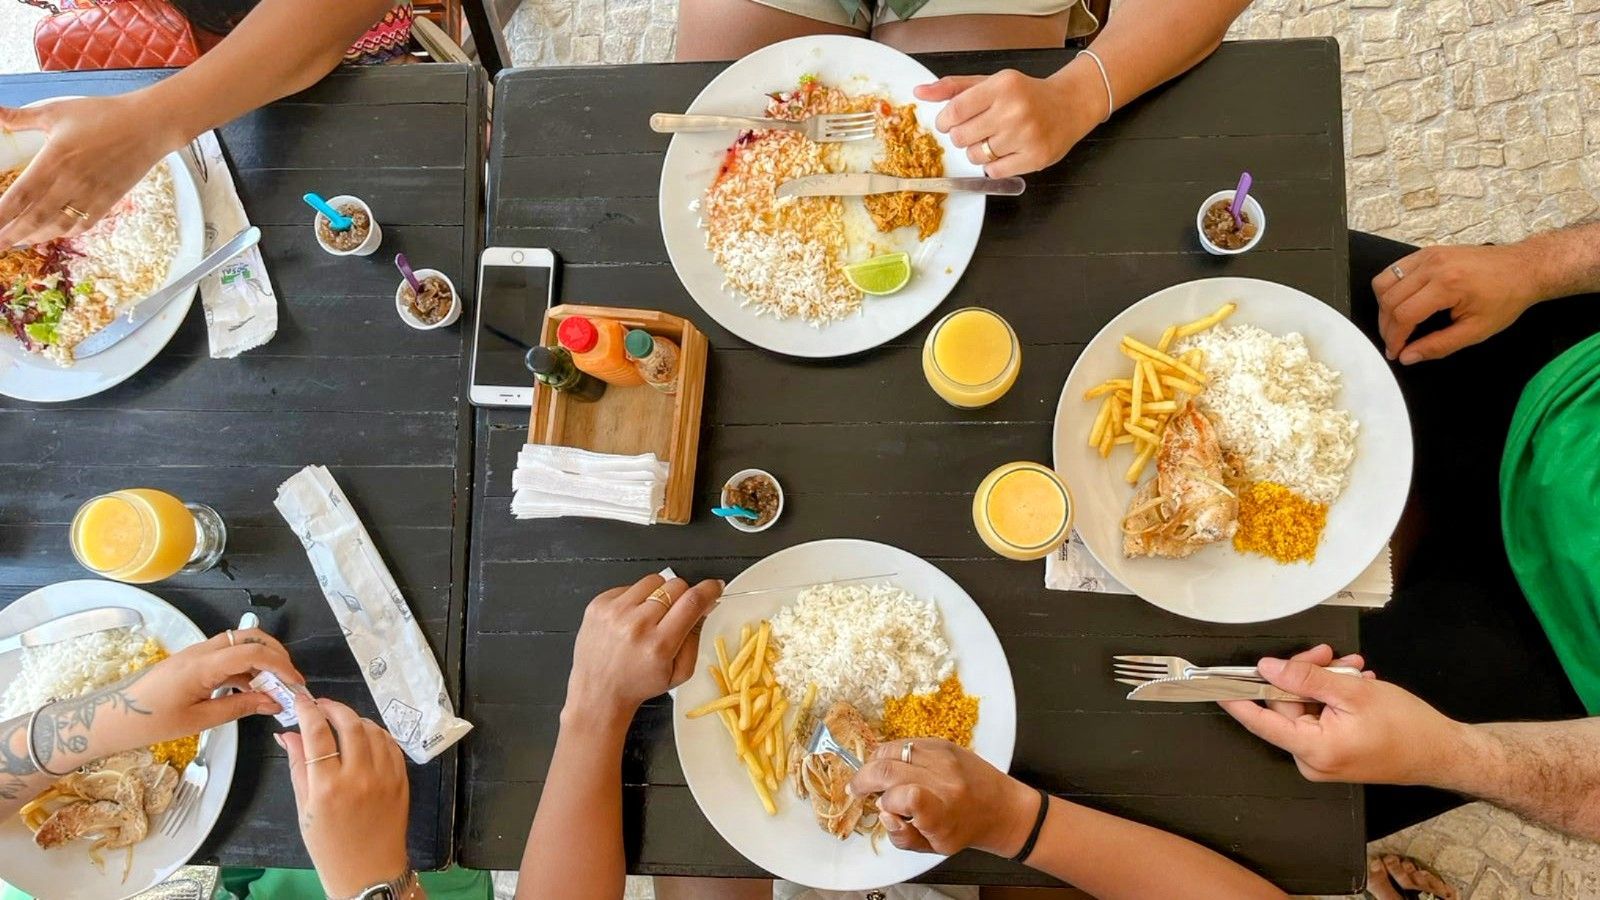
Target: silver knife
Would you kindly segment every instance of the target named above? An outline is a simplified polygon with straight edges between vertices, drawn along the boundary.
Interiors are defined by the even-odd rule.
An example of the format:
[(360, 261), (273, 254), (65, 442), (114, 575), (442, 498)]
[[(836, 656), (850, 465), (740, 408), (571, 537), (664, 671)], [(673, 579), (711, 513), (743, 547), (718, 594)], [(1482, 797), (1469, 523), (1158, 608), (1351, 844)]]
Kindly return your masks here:
[(915, 191), (945, 193), (979, 193), (995, 195), (1014, 196), (1022, 194), (1025, 188), (1025, 181), (1019, 177), (997, 178), (967, 177), (941, 178), (904, 178), (874, 173), (846, 173), (803, 176), (788, 181), (778, 187), (776, 193), (779, 198), (802, 196), (856, 196), (903, 191)]
[(137, 330), (157, 315), (173, 300), (247, 248), (256, 244), (261, 236), (260, 230), (252, 225), (208, 255), (192, 269), (162, 289), (140, 301), (126, 314), (76, 345), (73, 352), (75, 358), (85, 358), (107, 350)]
[(110, 629), (142, 625), (142, 616), (137, 610), (120, 607), (103, 607), (64, 615), (11, 636), (0, 639), (0, 654), (26, 647), (36, 647), (56, 643)]
[(1224, 700), (1271, 700), (1316, 702), (1309, 699), (1283, 690), (1269, 684), (1250, 682), (1221, 677), (1179, 678), (1158, 679), (1141, 684), (1126, 696), (1130, 700), (1169, 702), (1212, 702)]

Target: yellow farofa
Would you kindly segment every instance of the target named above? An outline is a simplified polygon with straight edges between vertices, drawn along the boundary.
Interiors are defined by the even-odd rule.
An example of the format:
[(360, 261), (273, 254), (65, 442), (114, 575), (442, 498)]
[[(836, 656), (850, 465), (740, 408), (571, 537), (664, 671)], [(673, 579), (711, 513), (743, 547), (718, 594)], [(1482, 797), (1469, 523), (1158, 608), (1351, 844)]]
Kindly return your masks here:
[(963, 747), (969, 747), (978, 716), (979, 699), (966, 694), (958, 675), (951, 675), (943, 681), (935, 692), (930, 694), (915, 694), (885, 700), (882, 728), (885, 741), (901, 740), (919, 737), (943, 738)]

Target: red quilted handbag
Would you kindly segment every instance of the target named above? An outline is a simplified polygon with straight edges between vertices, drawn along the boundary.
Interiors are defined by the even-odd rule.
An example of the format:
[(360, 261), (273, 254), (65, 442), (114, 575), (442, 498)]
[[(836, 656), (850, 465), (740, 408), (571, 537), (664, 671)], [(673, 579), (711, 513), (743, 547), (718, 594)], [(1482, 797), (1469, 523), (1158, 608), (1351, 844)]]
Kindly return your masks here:
[(35, 49), (41, 71), (169, 67), (182, 67), (196, 60), (201, 52), (189, 21), (165, 0), (60, 0), (59, 4), (45, 0), (23, 0), (53, 13), (40, 21), (35, 30)]

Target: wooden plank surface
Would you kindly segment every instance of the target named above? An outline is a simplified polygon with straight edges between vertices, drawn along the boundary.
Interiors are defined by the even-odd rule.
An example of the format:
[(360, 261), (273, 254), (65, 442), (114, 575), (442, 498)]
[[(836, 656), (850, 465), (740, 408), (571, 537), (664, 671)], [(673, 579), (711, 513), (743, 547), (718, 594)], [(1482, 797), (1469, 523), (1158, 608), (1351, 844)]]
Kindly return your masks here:
[[(512, 521), (508, 511), (514, 455), (527, 437), (526, 413), (478, 410), (473, 543), (464, 678), (467, 713), (481, 728), (465, 751), (460, 856), (469, 866), (515, 866), (548, 766), (580, 611), (596, 592), (672, 563), (685, 578), (730, 577), (772, 551), (817, 538), (860, 537), (892, 543), (931, 560), (971, 593), (994, 624), (1012, 664), (1020, 712), (1015, 773), (1080, 801), (1173, 829), (1232, 855), (1296, 893), (1348, 893), (1364, 880), (1361, 793), (1348, 787), (1306, 783), (1288, 760), (1239, 729), (1214, 708), (1147, 709), (1128, 705), (1107, 676), (1110, 655), (1146, 648), (1236, 662), (1325, 640), (1346, 648), (1357, 645), (1356, 613), (1329, 607), (1259, 626), (1221, 626), (1182, 620), (1131, 598), (1045, 591), (1040, 565), (1000, 561), (986, 550), (970, 524), (971, 491), (993, 466), (1016, 459), (1049, 460), (1051, 425), (1062, 382), (1085, 343), (1118, 311), (1161, 286), (1209, 275), (1247, 275), (1285, 282), (1349, 312), (1337, 48), (1330, 40), (1229, 44), (1189, 75), (1129, 107), (1031, 184), (1023, 197), (991, 199), (975, 259), (939, 312), (976, 303), (1003, 313), (1024, 341), (1022, 376), (1007, 398), (981, 411), (960, 411), (943, 404), (923, 383), (917, 354), (935, 315), (885, 347), (844, 359), (814, 362), (776, 356), (741, 342), (704, 315), (667, 265), (655, 201), (667, 138), (645, 127), (650, 111), (683, 109), (721, 66), (706, 64), (518, 71), (498, 79), (488, 207), (490, 245), (551, 247), (562, 260), (559, 302), (656, 307), (695, 320), (712, 343), (698, 490), (702, 511), (689, 526), (642, 528), (595, 520)], [(685, 787), (663, 698), (647, 703), (633, 726), (623, 762), (629, 868), (649, 874), (756, 875), (709, 827)], [(1231, 184), (1250, 167), (1273, 222), (1257, 251), (1228, 259), (1204, 255), (1193, 237), (1194, 210), (1208, 193)], [(784, 481), (785, 520), (764, 534), (740, 535), (704, 512), (727, 475), (748, 465), (769, 468)], [(1067, 51), (934, 55), (925, 60), (939, 74), (1017, 69), (1041, 75), (1065, 63)], [(927, 876), (932, 881), (1042, 883), (1036, 872), (975, 854), (962, 854)]]
[[(463, 393), (463, 328), (412, 331), (394, 313), (394, 252), (447, 272), (470, 302), (480, 233), (483, 85), (479, 72), (465, 66), (421, 65), (337, 72), (312, 89), (243, 117), (220, 130), (247, 213), (263, 232), (261, 247), (279, 300), (279, 330), (273, 341), (234, 360), (210, 360), (199, 300), (165, 350), (141, 372), (114, 389), (70, 404), (46, 405), (0, 399), (0, 605), (38, 586), (87, 575), (68, 550), (67, 524), (84, 499), (117, 488), (148, 485), (215, 506), (229, 527), (228, 551), (218, 569), (152, 586), (210, 634), (233, 626), (248, 609), (285, 643), (316, 694), (341, 700), (376, 719), (370, 695), (298, 541), (272, 506), (278, 484), (308, 463), (329, 465), (382, 552), (456, 692), (463, 620), (471, 436)], [(239, 766), (221, 821), (194, 861), (247, 866), (307, 866), (283, 753), (270, 738), (276, 723), (258, 718), (242, 723)], [(451, 861), (458, 755), (452, 750), (427, 766), (412, 766), (409, 848), (416, 866), (433, 869)], [(384, 244), (371, 258), (333, 258), (316, 247), (302, 193), (360, 194), (384, 224)], [(60, 94), (115, 94), (147, 84), (160, 73), (113, 72), (0, 78), (0, 104), (13, 105)]]

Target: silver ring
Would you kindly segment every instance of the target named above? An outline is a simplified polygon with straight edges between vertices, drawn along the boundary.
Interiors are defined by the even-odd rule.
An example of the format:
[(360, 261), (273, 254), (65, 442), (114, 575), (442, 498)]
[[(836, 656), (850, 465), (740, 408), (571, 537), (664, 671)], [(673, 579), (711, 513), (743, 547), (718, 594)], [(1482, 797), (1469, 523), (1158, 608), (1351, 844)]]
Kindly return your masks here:
[(236, 642), (234, 632), (233, 630), (229, 629), (226, 634), (230, 647), (236, 646)]
[(901, 762), (908, 764), (910, 763), (913, 747), (912, 741), (908, 740), (903, 743), (900, 758)]
[(987, 162), (994, 162), (999, 158), (993, 149), (988, 139), (984, 139), (980, 145), (987, 158)]
[(666, 590), (664, 585), (653, 591), (646, 599), (661, 604), (665, 609), (670, 611), (675, 601)]
[(316, 762), (338, 757), (341, 754), (337, 750), (327, 754), (306, 760), (305, 763), (308, 766)]
[(1405, 273), (1398, 264), (1393, 264), (1390, 269), (1396, 278), (1398, 280), (1403, 278)]

